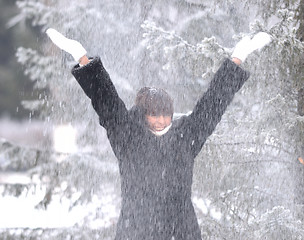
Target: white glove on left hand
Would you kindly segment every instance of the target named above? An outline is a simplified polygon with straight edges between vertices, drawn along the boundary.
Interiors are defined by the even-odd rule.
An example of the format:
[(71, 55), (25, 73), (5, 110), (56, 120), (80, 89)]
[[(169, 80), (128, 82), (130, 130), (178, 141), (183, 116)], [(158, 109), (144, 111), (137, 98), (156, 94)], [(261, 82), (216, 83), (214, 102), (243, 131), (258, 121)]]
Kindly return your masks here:
[(71, 54), (73, 57), (75, 61), (79, 62), (80, 58), (86, 55), (87, 51), (84, 48), (78, 41), (70, 39), (67, 38), (57, 31), (54, 29), (51, 28), (47, 29), (46, 33), (53, 43), (61, 49)]
[(248, 55), (255, 51), (256, 50), (260, 50), (265, 46), (271, 42), (271, 36), (268, 34), (264, 32), (260, 32), (257, 34), (251, 39), (247, 36), (243, 38), (240, 42), (238, 42), (231, 56), (239, 59), (243, 62), (244, 62)]

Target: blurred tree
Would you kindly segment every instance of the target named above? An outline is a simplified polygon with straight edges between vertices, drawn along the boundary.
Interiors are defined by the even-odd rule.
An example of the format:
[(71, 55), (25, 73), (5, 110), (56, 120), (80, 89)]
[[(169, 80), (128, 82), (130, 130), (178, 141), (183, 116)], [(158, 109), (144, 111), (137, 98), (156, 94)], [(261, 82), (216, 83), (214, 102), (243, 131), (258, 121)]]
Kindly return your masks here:
[[(263, 224), (274, 221), (280, 217), (280, 210), (270, 215), (262, 212), (281, 205), (292, 211), (291, 216), (302, 214), (303, 198), (303, 167), (297, 160), (298, 149), (303, 147), (303, 119), (298, 117), (297, 106), (297, 91), (299, 86), (303, 85), (303, 44), (297, 34), (297, 30), (304, 19), (297, 17), (301, 15), (301, 6), (298, 1), (247, 1), (243, 3), (237, 3), (229, 8), (229, 2), (220, 0), (210, 4), (203, 12), (212, 12), (211, 20), (215, 20), (217, 16), (215, 8), (223, 6), (234, 14), (234, 20), (243, 19), (245, 15), (251, 22), (249, 36), (259, 31), (265, 31), (271, 34), (273, 39), (272, 44), (264, 49), (263, 53), (252, 54), (243, 66), (251, 71), (251, 77), (228, 109), (217, 129), (207, 142), (197, 161), (194, 180), (194, 192), (204, 199), (213, 199), (213, 204), (217, 206), (222, 215), (219, 228), (226, 230), (217, 232), (220, 240), (227, 237), (227, 230), (232, 233), (227, 239), (236, 239), (246, 228), (260, 234), (254, 235), (250, 230), (242, 239), (256, 239), (257, 235), (259, 240), (263, 236), (274, 236), (277, 230), (251, 229), (248, 223), (263, 218)], [(203, 78), (197, 81), (203, 85), (218, 66), (220, 59), (229, 54), (230, 50), (219, 44), (220, 40), (210, 37), (204, 39), (201, 43), (194, 45), (189, 42), (186, 36), (182, 38), (173, 31), (167, 31), (153, 23), (147, 21), (144, 27), (146, 31), (147, 45), (153, 55), (161, 54), (165, 60), (165, 67), (174, 77), (174, 73), (183, 76), (178, 66), (187, 64), (187, 70), (191, 69), (193, 73), (203, 73)], [(286, 229), (283, 225), (280, 232), (285, 232), (284, 239), (291, 235), (300, 239), (304, 235), (298, 226), (292, 226)], [(208, 222), (202, 226), (208, 233), (214, 233), (214, 226)], [(204, 239), (213, 238), (207, 233)], [(181, 91), (187, 91), (184, 86)]]
[(7, 116), (18, 119), (28, 118), (29, 114), (29, 110), (23, 108), (21, 101), (25, 99), (33, 99), (37, 93), (33, 92), (33, 87), (28, 78), (23, 73), (22, 67), (17, 61), (15, 55), (17, 47), (22, 44), (28, 47), (35, 47), (35, 40), (37, 36), (37, 28), (36, 30), (29, 24), (25, 22), (13, 28), (9, 23), (11, 18), (13, 18), (19, 11), (16, 5), (16, 1), (4, 0), (0, 2), (0, 37), (1, 41), (0, 62), (0, 116)]
[[(171, 0), (135, 1), (106, 0), (102, 1), (83, 1), (71, 4), (70, 1), (58, 1), (36, 0), (18, 1), (20, 12), (14, 20), (23, 21), (26, 19), (43, 32), (48, 27), (53, 27), (70, 37), (79, 40), (91, 55), (100, 55), (122, 99), (130, 106), (137, 89), (143, 85), (156, 85), (166, 88), (176, 99), (176, 109), (180, 112), (192, 111), (195, 102), (207, 87), (211, 77), (225, 56), (230, 56), (231, 48), (243, 35), (252, 35), (258, 31), (270, 32), (273, 42), (260, 53), (252, 54), (243, 66), (251, 72), (251, 77), (240, 93), (238, 93), (215, 132), (197, 158), (194, 177), (193, 198), (207, 200), (212, 203), (207, 206), (207, 214), (202, 214), (199, 204), (196, 205), (204, 239), (265, 239), (265, 235), (278, 237), (276, 231), (282, 233), (282, 238), (304, 237), (299, 222), (293, 217), (298, 213), (298, 204), (294, 204), (299, 188), (297, 185), (298, 170), (296, 155), (302, 142), (298, 130), (304, 119), (298, 118), (296, 99), (297, 87), (303, 79), (303, 69), (300, 68), (303, 56), (303, 44), (297, 35), (300, 20), (296, 18), (300, 6), (298, 1), (266, 1), (249, 0), (247, 2), (219, 0), (214, 2), (190, 0), (187, 1)], [(29, 151), (32, 154), (3, 142), (0, 160), (3, 161), (2, 170), (14, 169), (20, 171), (25, 169), (33, 175), (39, 174), (42, 181), (46, 176), (48, 189), (40, 206), (47, 207), (53, 194), (70, 197), (74, 190), (82, 194), (77, 201), (72, 202), (72, 206), (90, 201), (93, 195), (106, 196), (108, 186), (114, 182), (116, 187), (114, 193), (116, 202), (118, 194), (118, 172), (103, 130), (98, 126), (98, 120), (88, 100), (70, 75), (70, 67), (74, 64), (69, 56), (51, 45), (49, 41), (36, 43), (44, 46), (38, 50), (20, 47), (17, 53), (19, 62), (25, 66), (25, 72), (35, 84), (35, 88), (49, 90), (41, 93), (36, 99), (25, 104), (32, 111), (40, 110), (40, 117), (46, 121), (46, 127), (50, 129), (57, 124), (69, 122), (80, 130), (78, 144), (81, 146), (77, 154), (63, 155), (54, 152), (50, 145), (46, 151)], [(221, 216), (218, 220), (211, 215), (216, 207)], [(14, 186), (8, 187), (7, 194), (13, 192)], [(85, 147), (90, 147), (90, 152), (84, 152)], [(68, 187), (62, 188), (61, 185), (64, 181)], [(1, 159), (15, 159), (15, 161), (5, 161)]]

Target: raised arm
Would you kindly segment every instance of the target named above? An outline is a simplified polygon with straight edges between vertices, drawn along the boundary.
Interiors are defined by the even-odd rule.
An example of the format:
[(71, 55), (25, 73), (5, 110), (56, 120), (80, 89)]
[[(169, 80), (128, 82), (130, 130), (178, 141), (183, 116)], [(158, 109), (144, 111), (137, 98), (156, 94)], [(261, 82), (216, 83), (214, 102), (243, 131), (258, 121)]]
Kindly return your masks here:
[(124, 103), (118, 95), (114, 85), (111, 80), (109, 75), (103, 66), (101, 59), (97, 57), (90, 60), (85, 66), (81, 66), (77, 65), (72, 69), (72, 73), (86, 94), (91, 100), (93, 106), (98, 115), (100, 120), (100, 124), (107, 129), (121, 123), (127, 119), (128, 113)]
[(111, 127), (115, 127), (116, 124), (119, 124), (126, 119), (128, 113), (124, 103), (119, 97), (115, 88), (108, 74), (99, 58), (94, 58), (89, 60), (86, 54), (87, 53), (83, 46), (77, 41), (67, 38), (54, 29), (48, 29), (46, 32), (54, 44), (63, 50), (71, 54), (75, 61), (79, 63), (72, 69), (72, 73), (86, 94), (91, 100), (93, 106), (99, 117), (101, 125), (108, 129)]
[(196, 156), (201, 149), (206, 140), (212, 133), (217, 125), (220, 121), (227, 107), (232, 101), (234, 96), (248, 79), (250, 74), (239, 66), (243, 62), (250, 53), (258, 49), (260, 49), (272, 40), (268, 34), (261, 32), (251, 39), (248, 37), (243, 38), (236, 46), (232, 55), (232, 60), (226, 59), (214, 76), (210, 84), (208, 89), (197, 103), (192, 113), (184, 120), (184, 131), (187, 135), (193, 155)]
[(227, 107), (232, 101), (235, 94), (249, 77), (249, 72), (245, 71), (231, 60), (226, 59), (214, 76), (210, 84), (208, 89), (199, 100), (195, 106), (192, 112), (185, 121), (184, 127), (184, 131), (188, 133), (189, 143), (191, 143), (191, 149), (195, 157), (201, 149), (206, 140), (212, 133), (219, 122)]
[(244, 83), (249, 77), (249, 72), (245, 71), (231, 60), (226, 59), (218, 70), (215, 74), (210, 84), (208, 89), (197, 103), (189, 117), (191, 122), (196, 126), (200, 126), (204, 128), (205, 134), (209, 136), (213, 131), (215, 127), (219, 122), (227, 107), (231, 102), (236, 92), (241, 88)]

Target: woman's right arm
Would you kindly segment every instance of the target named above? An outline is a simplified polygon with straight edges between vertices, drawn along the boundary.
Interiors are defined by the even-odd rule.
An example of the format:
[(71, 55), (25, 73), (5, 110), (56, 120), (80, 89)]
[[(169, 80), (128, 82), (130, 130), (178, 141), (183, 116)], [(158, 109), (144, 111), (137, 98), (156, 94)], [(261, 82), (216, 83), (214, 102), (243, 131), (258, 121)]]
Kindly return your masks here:
[(105, 69), (99, 57), (91, 59), (85, 58), (79, 63), (85, 66), (76, 65), (72, 70), (73, 75), (84, 91), (86, 95), (90, 98), (93, 106), (100, 119), (100, 124), (107, 129), (112, 126), (116, 124), (120, 124), (124, 122), (127, 118), (128, 112), (124, 103), (119, 96), (112, 81), (111, 80), (109, 75)]
[(79, 63), (72, 69), (72, 73), (86, 94), (91, 100), (92, 104), (100, 119), (100, 124), (107, 129), (121, 123), (127, 118), (128, 113), (124, 103), (119, 97), (115, 88), (107, 72), (103, 66), (100, 58), (94, 58), (90, 61), (86, 54), (87, 52), (79, 42), (72, 39), (67, 38), (55, 29), (49, 28), (46, 32), (49, 37), (56, 46), (72, 55), (75, 61)]

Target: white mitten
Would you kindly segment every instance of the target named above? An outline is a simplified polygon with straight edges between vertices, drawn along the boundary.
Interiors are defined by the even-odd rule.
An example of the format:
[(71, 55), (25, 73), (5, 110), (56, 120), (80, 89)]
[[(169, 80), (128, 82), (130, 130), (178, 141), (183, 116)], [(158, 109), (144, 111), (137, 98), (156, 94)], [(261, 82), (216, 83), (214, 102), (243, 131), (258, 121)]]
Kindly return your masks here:
[(257, 34), (251, 39), (247, 36), (243, 38), (240, 42), (238, 42), (233, 51), (232, 56), (241, 60), (241, 62), (244, 62), (248, 55), (255, 51), (256, 50), (260, 50), (265, 46), (271, 42), (271, 38), (270, 35), (264, 32), (260, 32)]
[(55, 45), (56, 45), (61, 49), (69, 53), (73, 56), (74, 60), (78, 62), (80, 59), (80, 58), (84, 56), (87, 52), (81, 44), (75, 40), (69, 39), (67, 38), (57, 31), (54, 29), (51, 28), (47, 29), (46, 33)]

